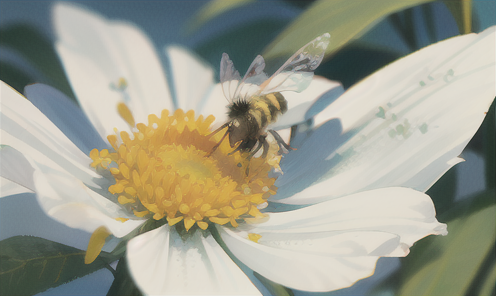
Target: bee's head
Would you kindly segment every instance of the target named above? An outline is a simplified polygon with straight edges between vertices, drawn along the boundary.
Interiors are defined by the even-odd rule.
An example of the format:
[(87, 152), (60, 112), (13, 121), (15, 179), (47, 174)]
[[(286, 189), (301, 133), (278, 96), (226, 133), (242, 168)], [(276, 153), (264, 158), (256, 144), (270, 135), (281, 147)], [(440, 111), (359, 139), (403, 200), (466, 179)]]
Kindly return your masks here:
[(250, 109), (250, 104), (248, 101), (241, 99), (233, 101), (228, 107), (228, 117), (232, 119), (239, 117), (242, 117), (248, 113)]
[(236, 118), (231, 121), (231, 123), (229, 127), (229, 142), (231, 147), (234, 147), (238, 142), (243, 140), (247, 138), (248, 134), (248, 131), (245, 124), (242, 124), (242, 122), (243, 118)]

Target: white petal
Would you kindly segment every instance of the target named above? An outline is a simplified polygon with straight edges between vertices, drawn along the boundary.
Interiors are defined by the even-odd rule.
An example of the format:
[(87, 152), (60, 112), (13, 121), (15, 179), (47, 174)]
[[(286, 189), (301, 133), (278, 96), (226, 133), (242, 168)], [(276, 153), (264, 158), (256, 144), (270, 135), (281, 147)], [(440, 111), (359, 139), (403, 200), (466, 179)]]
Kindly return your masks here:
[(210, 91), (206, 100), (201, 109), (201, 114), (205, 116), (213, 115), (215, 117), (215, 121), (212, 127), (214, 129), (218, 127), (227, 122), (229, 118), (227, 116), (229, 101), (225, 97), (223, 93), (221, 84), (216, 84)]
[(117, 108), (117, 104), (126, 101), (122, 93), (114, 90), (110, 87), (110, 83), (106, 75), (97, 63), (88, 57), (71, 50), (62, 43), (57, 43), (56, 46), (57, 51), (63, 62), (66, 73), (69, 77), (72, 88), (78, 99), (79, 103), (93, 125), (100, 135), (102, 139), (106, 140), (106, 136), (115, 134), (114, 129), (121, 131), (130, 131), (129, 126), (123, 118), (118, 113)]
[[(2, 142), (18, 147), (22, 153), (10, 147), (3, 147), (0, 151), (1, 161), (1, 176), (13, 181), (35, 192), (40, 205), (47, 215), (68, 226), (92, 232), (100, 226), (105, 225), (115, 236), (122, 237), (144, 222), (142, 220), (136, 221), (130, 220), (122, 223), (114, 219), (127, 217), (120, 206), (110, 201), (87, 187), (83, 182), (76, 177), (79, 172), (64, 162), (73, 161), (70, 155), (64, 160), (64, 146), (58, 142), (72, 143), (28, 101), (22, 97), (16, 99), (16, 104), (12, 104), (11, 95), (6, 95), (2, 92)], [(84, 175), (85, 183), (92, 184), (96, 191), (105, 180), (88, 168), (87, 170), (99, 178), (94, 178), (90, 175)], [(25, 121), (23, 116), (15, 117), (16, 114), (8, 107), (17, 107), (29, 115), (29, 121)], [(4, 129), (16, 132), (12, 133), (28, 141), (25, 143), (6, 133)], [(13, 127), (13, 121), (3, 121), (12, 118), (16, 118), (17, 123), (27, 128)], [(29, 134), (29, 130), (35, 126), (37, 133)], [(48, 145), (53, 146), (54, 150), (48, 149)]]
[(183, 239), (174, 229), (165, 224), (161, 227), (138, 236), (129, 241), (127, 248), (127, 256), (129, 268), (134, 279), (138, 286), (145, 294), (156, 295), (175, 294), (202, 295), (261, 295), (245, 275), (234, 263), (216, 242), (211, 235), (205, 237), (198, 231)]
[(277, 130), (290, 127), (301, 123), (311, 118), (317, 114), (344, 92), (342, 85), (338, 82), (329, 80), (323, 77), (318, 76), (314, 76), (308, 88), (300, 93), (288, 91), (282, 92), (281, 93), (287, 101), (288, 105), (288, 111), (277, 119), (278, 120), (269, 128)]
[[(116, 127), (121, 130), (125, 130), (125, 126), (117, 113), (116, 104), (122, 101), (126, 102), (133, 113), (136, 122), (147, 122), (147, 116), (152, 113), (159, 115), (163, 109), (173, 110), (172, 102), (160, 61), (151, 42), (140, 29), (128, 23), (107, 20), (100, 16), (87, 10), (65, 3), (57, 3), (54, 9), (55, 28), (58, 36), (56, 47), (75, 93), (82, 107), (103, 138), (113, 133), (112, 129)], [(119, 78), (124, 78), (128, 84), (124, 91), (115, 90), (115, 86), (119, 83)]]
[[(316, 117), (317, 124), (333, 117), (339, 119), (339, 123), (330, 121), (312, 134), (303, 147), (286, 158), (281, 165), (283, 171), (290, 171), (285, 166), (297, 166), (289, 163), (289, 159), (314, 157), (307, 162), (317, 166), (302, 165), (291, 174), (285, 174), (278, 182), (278, 186), (291, 185), (282, 198), (290, 196), (292, 200), (280, 200), (284, 202), (300, 204), (311, 203), (330, 197), (335, 197), (370, 189), (393, 186), (404, 186), (425, 191), (447, 170), (459, 161), (458, 156), (479, 127), (495, 95), (495, 26), (479, 34), (471, 34), (449, 39), (421, 50), (386, 67), (349, 90)], [(316, 175), (320, 176), (312, 180), (302, 177)], [(301, 180), (296, 185), (293, 180)], [(313, 184), (309, 189), (301, 190)], [(342, 126), (343, 131), (337, 131)]]
[[(236, 257), (253, 270), (272, 280), (292, 288), (311, 291), (328, 291), (343, 288), (362, 278), (372, 274), (378, 256), (404, 256), (408, 254), (408, 248), (417, 240), (431, 234), (446, 234), (446, 225), (436, 222), (434, 206), (428, 195), (406, 188), (387, 188), (364, 192), (292, 211), (281, 213), (271, 213), (268, 221), (264, 223), (244, 226), (234, 230), (218, 227), (222, 237), (226, 244)], [(260, 234), (261, 238), (255, 243), (247, 239), (249, 233)]]
[(190, 52), (184, 48), (177, 46), (168, 46), (165, 50), (169, 60), (171, 68), (170, 69), (174, 83), (174, 87), (177, 107), (183, 109), (185, 112), (189, 110), (196, 110), (198, 113), (201, 109), (201, 105), (209, 92), (214, 86), (214, 71), (209, 65), (199, 59), (194, 53)]
[(313, 292), (319, 292), (330, 291), (350, 286), (359, 279), (372, 275), (378, 258), (374, 256), (348, 257), (330, 257), (321, 255), (317, 255), (271, 247), (253, 242), (238, 235), (231, 230), (221, 227), (217, 227), (225, 243), (234, 255), (251, 269), (265, 277), (275, 282), (291, 288)]
[(464, 159), (457, 157), (451, 158), (454, 153), (447, 153), (433, 161), (422, 169), (417, 174), (413, 176), (407, 181), (403, 182), (402, 186), (415, 189), (421, 191), (425, 192), (447, 172), (450, 168), (459, 163), (464, 161)]
[(260, 228), (282, 232), (292, 223), (299, 231), (304, 231), (307, 226), (312, 232), (317, 230), (324, 231), (364, 230), (371, 231), (383, 231), (400, 236), (401, 242), (410, 246), (417, 240), (431, 234), (446, 234), (446, 225), (438, 222), (435, 217), (435, 208), (429, 196), (421, 192), (409, 188), (391, 187), (366, 191), (328, 201), (289, 212), (272, 214), (268, 222), (261, 224)]
[[(299, 253), (311, 254), (321, 256), (340, 257), (377, 256), (400, 252), (404, 256), (404, 251), (399, 242), (399, 238), (396, 234), (378, 231), (369, 231), (357, 230), (341, 231), (337, 230), (329, 231), (320, 231), (320, 229), (313, 230), (311, 226), (304, 229), (299, 229), (289, 223), (285, 223), (289, 228), (284, 231), (267, 231), (263, 226), (247, 229), (240, 231), (232, 230), (238, 235), (244, 238), (248, 238), (248, 233), (256, 233), (262, 236), (258, 242), (259, 244), (273, 248), (290, 250)], [(301, 222), (300, 219), (294, 222)]]
[(90, 168), (91, 159), (80, 150), (51, 122), (34, 106), (31, 103), (5, 83), (1, 82), (0, 86), (1, 100), (0, 104), (1, 144), (10, 146), (14, 148), (18, 151), (47, 166), (62, 168), (76, 177), (88, 184), (99, 186), (94, 183), (96, 179), (102, 178), (92, 170)]
[[(495, 93), (495, 60), (494, 56), (496, 27), (492, 26), (480, 34), (475, 33), (454, 37), (426, 47), (383, 68), (354, 86), (350, 89), (315, 118), (317, 125), (331, 118), (339, 118), (342, 122), (345, 131), (358, 127), (375, 118), (379, 118), (379, 107), (383, 107), (387, 111), (397, 114), (398, 120), (405, 117), (400, 111), (416, 112), (416, 107), (424, 107), (422, 111), (429, 114), (425, 118), (443, 114), (437, 114), (439, 110), (428, 108), (432, 106), (443, 106), (443, 110), (453, 106), (456, 110), (458, 104), (468, 100), (476, 105), (490, 105)], [(461, 114), (468, 115), (477, 107), (473, 107)], [(479, 117), (483, 117), (483, 110), (478, 110)], [(444, 96), (445, 92), (453, 95), (448, 97)]]
[(285, 142), (289, 144), (290, 143), (291, 135), (291, 128), (287, 128), (285, 129), (281, 129), (277, 130), (277, 132)]
[[(11, 147), (5, 146), (0, 148), (0, 175), (4, 180), (4, 178), (15, 184), (24, 188), (29, 192), (33, 192), (35, 189), (33, 178), (34, 169), (26, 158), (22, 154)], [(15, 190), (16, 187), (9, 185), (9, 187), (5, 187), (5, 193), (4, 188), (2, 185), (2, 195), (5, 196), (8, 188)]]
[(0, 198), (13, 195), (25, 193), (33, 193), (33, 191), (27, 188), (9, 180), (5, 178), (1, 177), (0, 178)]
[(147, 220), (128, 220), (124, 222), (117, 221), (116, 218), (128, 218), (127, 213), (117, 204), (109, 200), (103, 196), (92, 190), (79, 180), (61, 171), (58, 171), (48, 167), (36, 167), (33, 178), (38, 202), (47, 215), (60, 222), (72, 228), (80, 229), (91, 233), (101, 226), (106, 226), (115, 237), (123, 237)]
[(101, 149), (106, 148), (106, 145), (86, 116), (79, 107), (60, 91), (50, 86), (37, 83), (26, 86), (24, 91), (27, 98), (76, 145), (87, 155), (93, 148), (97, 148)]
[(0, 240), (19, 235), (28, 235), (41, 237), (80, 249), (86, 249), (91, 235), (91, 233), (76, 229), (70, 228), (58, 222), (47, 215), (41, 208), (34, 193), (24, 193), (0, 199), (0, 225), (1, 223)]

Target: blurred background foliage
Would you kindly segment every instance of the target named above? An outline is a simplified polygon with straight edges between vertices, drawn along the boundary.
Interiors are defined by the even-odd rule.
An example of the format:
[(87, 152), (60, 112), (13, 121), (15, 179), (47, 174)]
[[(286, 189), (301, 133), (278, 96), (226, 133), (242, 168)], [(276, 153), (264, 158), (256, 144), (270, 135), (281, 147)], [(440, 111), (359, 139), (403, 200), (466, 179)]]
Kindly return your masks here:
[[(245, 70), (256, 55), (262, 53), (267, 60), (269, 72), (308, 41), (325, 32), (330, 32), (332, 37), (324, 62), (315, 73), (340, 82), (348, 88), (368, 75), (397, 59), (428, 45), (455, 35), (481, 31), (496, 24), (496, 1), (446, 0), (441, 1), (425, 0), (379, 0), (262, 1), (250, 0), (213, 1), (155, 1), (151, 2), (87, 1), (79, 3), (110, 18), (124, 19), (137, 24), (150, 36), (160, 53), (165, 45), (180, 44), (191, 49), (214, 67), (218, 74), (221, 55), (227, 51), (241, 73)], [(495, 295), (496, 277), (496, 208), (495, 185), (496, 181), (495, 108), (493, 103), (483, 124), (462, 155), (468, 161), (447, 172), (427, 193), (433, 198), (440, 221), (448, 224), (449, 235), (445, 237), (428, 237), (415, 244), (406, 258), (380, 258), (375, 276), (360, 281), (352, 287), (327, 293), (311, 293), (289, 290), (256, 275), (264, 293), (285, 295)], [(49, 1), (0, 1), (0, 79), (22, 92), (27, 84), (40, 82), (52, 85), (74, 99), (73, 94), (54, 49), (54, 34), (51, 26), (50, 11), (53, 3)], [(101, 285), (100, 293), (119, 294), (129, 288), (133, 294), (138, 293), (133, 285), (130, 289), (125, 264), (122, 260), (112, 274), (115, 279)], [(95, 279), (84, 278), (49, 290), (45, 294), (65, 294), (76, 291), (80, 292)], [(9, 216), (5, 208), (8, 201), (2, 200), (0, 209), (3, 217)], [(10, 230), (9, 234), (0, 233), (2, 240), (16, 233)], [(163, 64), (168, 63), (162, 53)]]

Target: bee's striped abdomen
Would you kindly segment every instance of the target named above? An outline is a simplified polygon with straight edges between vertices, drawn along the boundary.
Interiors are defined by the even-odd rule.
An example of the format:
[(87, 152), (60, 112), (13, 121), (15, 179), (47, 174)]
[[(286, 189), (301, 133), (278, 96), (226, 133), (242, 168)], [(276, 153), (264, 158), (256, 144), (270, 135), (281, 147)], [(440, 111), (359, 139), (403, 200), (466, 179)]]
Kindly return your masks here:
[(272, 114), (276, 115), (285, 113), (287, 110), (287, 102), (283, 95), (277, 92), (278, 93), (274, 93), (268, 94), (262, 97), (268, 104), (268, 105), (273, 107), (273, 108), (278, 110), (272, 110)]
[(283, 96), (279, 93), (272, 93), (260, 97), (256, 97), (252, 99), (251, 103), (252, 107), (250, 110), (250, 115), (256, 119), (260, 127), (262, 128), (271, 123), (276, 122), (278, 115), (285, 113), (287, 110), (287, 103)]

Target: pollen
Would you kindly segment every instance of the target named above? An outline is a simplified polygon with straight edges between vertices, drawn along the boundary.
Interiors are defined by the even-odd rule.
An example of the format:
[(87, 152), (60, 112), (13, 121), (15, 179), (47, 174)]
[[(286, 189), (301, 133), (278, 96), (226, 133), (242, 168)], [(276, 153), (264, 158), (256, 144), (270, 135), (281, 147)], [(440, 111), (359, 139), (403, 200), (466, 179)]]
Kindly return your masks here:
[(258, 243), (259, 240), (262, 236), (259, 234), (253, 233), (249, 233), (248, 235), (248, 239), (256, 243)]
[(185, 112), (178, 108), (173, 115), (164, 109), (160, 118), (153, 114), (148, 117), (148, 124), (137, 123), (132, 133), (123, 132), (107, 137), (114, 150), (93, 150), (90, 154), (95, 169), (108, 171), (115, 180), (115, 184), (109, 187), (108, 191), (115, 196), (118, 202), (137, 217), (166, 221), (170, 226), (181, 223), (187, 231), (196, 226), (205, 230), (212, 223), (237, 227), (239, 222), (245, 219), (259, 219), (265, 216), (258, 210), (277, 189), (274, 185), (275, 178), (269, 177), (269, 173), (279, 165), (277, 151), (265, 158), (253, 158), (247, 161), (248, 154), (238, 152), (231, 154), (233, 150), (227, 141), (223, 141), (219, 147), (212, 153), (213, 147), (219, 142), (222, 133), (212, 136), (210, 126), (215, 119), (212, 115), (205, 118), (201, 115), (196, 119), (193, 111)]

